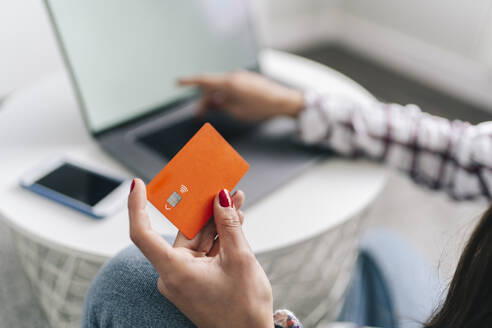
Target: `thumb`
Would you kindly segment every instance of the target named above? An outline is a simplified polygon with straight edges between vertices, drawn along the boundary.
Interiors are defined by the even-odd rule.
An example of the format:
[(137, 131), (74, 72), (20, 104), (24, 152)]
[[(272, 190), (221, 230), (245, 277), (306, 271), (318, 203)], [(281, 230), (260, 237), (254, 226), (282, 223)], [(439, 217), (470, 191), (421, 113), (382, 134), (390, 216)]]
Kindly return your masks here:
[(243, 233), (240, 218), (235, 208), (229, 192), (227, 189), (222, 189), (215, 198), (214, 203), (214, 218), (220, 242), (221, 252), (228, 253), (233, 253), (251, 249)]
[(130, 238), (155, 267), (158, 271), (162, 272), (171, 269), (170, 260), (173, 256), (173, 248), (156, 232), (152, 229), (149, 217), (146, 210), (147, 201), (145, 184), (139, 179), (134, 179), (128, 200), (128, 205), (130, 224)]

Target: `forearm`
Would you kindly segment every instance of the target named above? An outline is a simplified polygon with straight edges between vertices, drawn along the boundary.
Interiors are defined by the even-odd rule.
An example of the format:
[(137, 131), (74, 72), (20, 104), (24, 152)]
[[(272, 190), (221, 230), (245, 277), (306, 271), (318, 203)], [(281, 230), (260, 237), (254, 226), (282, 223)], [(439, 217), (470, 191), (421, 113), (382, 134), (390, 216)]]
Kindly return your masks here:
[(443, 189), (456, 199), (467, 199), (479, 196), (491, 198), (492, 182), (492, 122), (475, 126), (459, 121), (451, 121), (424, 113), (415, 105), (404, 106), (375, 102), (371, 104), (361, 104), (336, 95), (320, 95), (308, 92), (305, 96), (305, 108), (299, 115), (298, 119), (300, 136), (306, 143), (323, 145), (339, 153), (349, 156), (364, 155), (382, 161), (407, 172), (417, 181), (435, 189)]

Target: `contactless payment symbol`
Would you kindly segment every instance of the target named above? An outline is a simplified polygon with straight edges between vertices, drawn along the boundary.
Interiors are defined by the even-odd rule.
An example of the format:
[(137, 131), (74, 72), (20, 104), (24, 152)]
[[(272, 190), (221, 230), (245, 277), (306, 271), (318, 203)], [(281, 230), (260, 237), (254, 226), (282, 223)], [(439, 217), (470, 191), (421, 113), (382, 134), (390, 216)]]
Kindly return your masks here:
[(181, 185), (180, 190), (181, 193), (183, 194), (189, 191), (189, 190), (185, 185)]

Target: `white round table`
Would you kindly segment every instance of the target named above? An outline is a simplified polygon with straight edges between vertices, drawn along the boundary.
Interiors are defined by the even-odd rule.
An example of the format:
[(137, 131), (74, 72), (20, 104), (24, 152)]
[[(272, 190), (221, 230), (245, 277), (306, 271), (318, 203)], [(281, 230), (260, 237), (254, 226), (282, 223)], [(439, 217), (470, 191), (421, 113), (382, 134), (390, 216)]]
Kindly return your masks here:
[[(79, 326), (84, 293), (103, 262), (130, 244), (127, 213), (124, 207), (119, 213), (101, 220), (95, 220), (19, 187), (20, 176), (45, 158), (61, 154), (131, 177), (131, 173), (100, 149), (85, 129), (71, 85), (65, 72), (59, 72), (44, 79), (41, 83), (12, 95), (0, 110), (0, 147), (1, 151), (0, 190), (0, 216), (13, 232), (17, 250), (26, 271), (53, 326)], [(354, 261), (357, 238), (364, 225), (364, 213), (386, 184), (385, 169), (366, 161), (352, 161), (336, 158), (319, 164), (283, 186), (247, 209), (244, 227), (247, 237), (270, 279), (274, 290), (276, 306), (285, 307), (297, 312), (307, 326), (312, 326), (324, 317), (336, 315)], [(261, 66), (266, 75), (294, 86), (345, 94), (364, 102), (374, 99), (366, 90), (345, 76), (324, 66), (300, 57), (272, 50), (264, 50), (260, 57)], [(176, 229), (149, 206), (153, 228), (164, 234), (175, 236)], [(310, 193), (298, 193), (308, 189)], [(309, 194), (310, 200), (302, 196)]]

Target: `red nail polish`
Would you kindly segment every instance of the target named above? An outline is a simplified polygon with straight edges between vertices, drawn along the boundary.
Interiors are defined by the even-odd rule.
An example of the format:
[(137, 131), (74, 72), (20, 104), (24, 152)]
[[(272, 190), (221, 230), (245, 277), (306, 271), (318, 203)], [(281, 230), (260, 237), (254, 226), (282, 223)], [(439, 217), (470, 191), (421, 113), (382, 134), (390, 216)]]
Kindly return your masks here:
[(133, 190), (135, 185), (135, 180), (133, 179), (130, 190), (130, 194)]
[(220, 191), (219, 196), (219, 202), (222, 207), (232, 207), (232, 200), (229, 193), (226, 189), (224, 189)]

